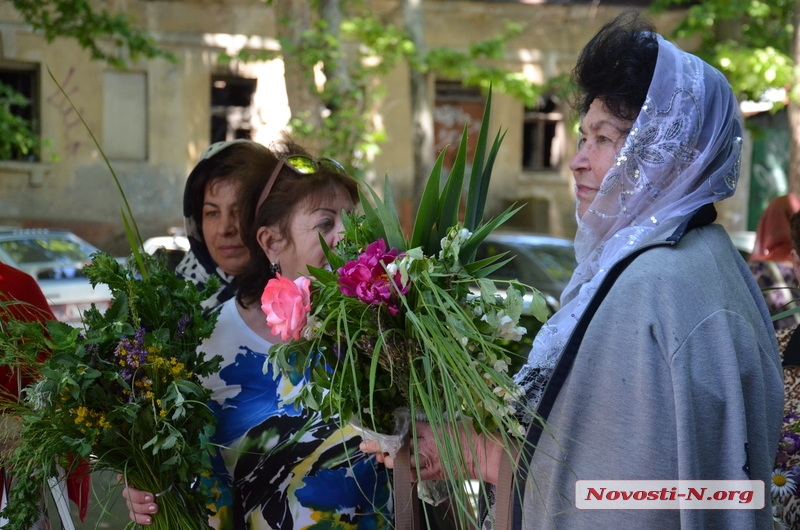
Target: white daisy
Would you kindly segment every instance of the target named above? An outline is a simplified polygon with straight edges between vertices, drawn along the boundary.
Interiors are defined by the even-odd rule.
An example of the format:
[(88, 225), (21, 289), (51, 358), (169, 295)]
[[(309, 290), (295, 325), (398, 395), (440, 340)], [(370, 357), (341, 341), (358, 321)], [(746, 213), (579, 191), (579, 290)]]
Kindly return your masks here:
[(772, 496), (781, 496), (795, 493), (796, 489), (796, 483), (794, 477), (790, 474), (788, 470), (776, 469), (772, 473), (771, 490)]

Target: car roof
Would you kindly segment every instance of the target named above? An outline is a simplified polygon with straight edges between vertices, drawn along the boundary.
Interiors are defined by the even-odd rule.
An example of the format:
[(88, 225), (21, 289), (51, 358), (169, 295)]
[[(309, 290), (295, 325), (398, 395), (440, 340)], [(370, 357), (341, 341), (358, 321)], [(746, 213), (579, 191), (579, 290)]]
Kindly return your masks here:
[(504, 231), (496, 231), (491, 233), (486, 237), (486, 241), (510, 244), (523, 243), (533, 245), (553, 245), (569, 247), (573, 247), (573, 241), (565, 238), (558, 237), (542, 234), (538, 234), (522, 232)]
[(69, 230), (61, 229), (37, 228), (26, 228), (10, 226), (0, 226), (0, 236), (7, 236), (11, 235), (16, 236), (66, 235), (76, 236)]

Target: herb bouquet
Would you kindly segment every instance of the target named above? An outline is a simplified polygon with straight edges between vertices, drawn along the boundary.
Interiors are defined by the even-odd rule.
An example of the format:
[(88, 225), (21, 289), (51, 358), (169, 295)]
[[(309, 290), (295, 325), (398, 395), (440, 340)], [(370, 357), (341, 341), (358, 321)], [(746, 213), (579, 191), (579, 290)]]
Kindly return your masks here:
[[(213, 432), (214, 416), (206, 404), (209, 394), (199, 379), (218, 370), (219, 358), (205, 360), (196, 347), (211, 334), (216, 318), (202, 315), (200, 303), (205, 297), (192, 284), (178, 279), (160, 260), (134, 252), (139, 267), (122, 265), (109, 255), (98, 253), (83, 270), (94, 284), (108, 284), (114, 296), (112, 306), (102, 315), (95, 307), (85, 313), (82, 330), (51, 320), (45, 330), (41, 324), (11, 320), (0, 336), (4, 364), (20, 369), (38, 365), (40, 379), (25, 390), (25, 400), (19, 405), (7, 404), (6, 411), (22, 418), (21, 441), (10, 459), (18, 482), (11, 490), (9, 504), (1, 515), (9, 520), (8, 529), (27, 530), (38, 517), (41, 492), (59, 474), (58, 466), (67, 467), (76, 455), (89, 461), (92, 470), (112, 470), (123, 474), (126, 483), (157, 494), (160, 512), (149, 529), (208, 529), (205, 493), (190, 487), (199, 472), (210, 469), (208, 436)], [(37, 357), (43, 349), (51, 353), (43, 362)], [(206, 290), (213, 293), (216, 286), (207, 284)]]
[[(440, 182), (444, 152), (438, 157), (423, 195), (410, 240), (402, 233), (387, 178), (384, 201), (369, 189), (374, 205), (362, 195), (363, 214), (343, 214), (345, 234), (332, 251), (324, 245), (331, 270), (309, 267), (310, 278), (300, 278), (295, 282), (280, 277), (269, 282), (262, 297), (262, 308), (274, 333), (294, 340), (274, 345), (268, 361), (284, 374), (306, 374), (308, 382), (292, 400), (344, 423), (353, 421), (378, 433), (403, 435), (395, 423), (397, 410), (407, 410), (411, 418), (424, 417), (434, 428), (444, 470), (453, 485), (464, 478), (464, 450), (458, 437), (445, 434), (454, 423), (510, 442), (525, 434), (513, 412), (520, 390), (508, 373), (510, 358), (500, 341), (519, 340), (527, 331), (518, 324), (525, 303), (530, 303), (531, 312), (542, 321), (548, 313), (540, 292), (516, 282), (506, 282), (505, 296), (500, 296), (494, 283), (486, 277), (510, 259), (502, 255), (475, 262), (477, 247), (488, 234), (517, 211), (513, 207), (488, 223), (481, 223), (492, 166), (502, 139), (499, 133), (484, 160), (491, 96), (480, 132), (470, 177), (463, 224), (458, 219), (465, 177), (467, 136), (465, 129), (453, 167), (441, 193)], [(464, 489), (455, 487), (451, 493), (462, 527), (475, 525)], [(416, 436), (414, 423), (410, 421), (412, 438)]]

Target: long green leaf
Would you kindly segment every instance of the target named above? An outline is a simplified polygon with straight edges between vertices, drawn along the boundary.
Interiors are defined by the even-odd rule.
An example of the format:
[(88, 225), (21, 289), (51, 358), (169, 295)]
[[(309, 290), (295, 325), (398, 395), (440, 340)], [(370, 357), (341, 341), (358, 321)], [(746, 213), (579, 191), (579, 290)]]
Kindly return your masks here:
[(520, 206), (512, 205), (501, 214), (490, 222), (483, 225), (476, 229), (472, 236), (462, 246), (459, 254), (459, 258), (462, 264), (468, 265), (472, 263), (478, 247), (489, 234), (523, 208), (524, 204)]
[(436, 223), (439, 198), (439, 192), (441, 173), (444, 157), (446, 153), (446, 147), (440, 153), (432, 169), (425, 187), (418, 210), (412, 234), (410, 248), (414, 248), (425, 245), (425, 254), (430, 255), (427, 247), (432, 230)]
[(388, 177), (386, 177), (385, 184), (385, 190), (389, 190), (384, 202), (368, 184), (366, 187), (375, 202), (375, 211), (383, 225), (383, 231), (389, 248), (395, 248), (401, 251), (406, 250), (406, 245), (398, 217), (392, 200), (392, 196), (389, 187)]
[[(401, 251), (407, 250), (407, 245), (397, 211), (389, 180), (388, 173), (385, 175), (384, 192), (384, 204), (389, 218), (393, 224), (390, 228), (393, 233), (392, 237), (396, 240), (394, 247)], [(389, 222), (386, 218), (384, 222)]]
[(476, 228), (482, 222), (493, 166), (497, 156), (498, 152), (506, 133), (498, 131), (487, 159), (486, 165), (483, 171), (483, 175), (479, 183), (479, 188), (475, 200), (475, 210), (476, 220), (475, 224)]
[[(465, 271), (470, 274), (479, 278), (484, 277), (491, 272), (494, 272), (498, 267), (493, 268), (489, 273), (486, 273), (484, 269), (494, 264), (508, 255), (508, 251), (503, 253), (497, 254), (469, 264), (464, 267)], [(500, 265), (501, 266), (509, 262), (513, 257), (504, 260)]]
[(458, 223), (458, 216), (465, 173), (468, 130), (469, 124), (467, 123), (464, 128), (454, 164), (450, 172), (440, 199), (438, 209), (438, 224), (437, 228), (439, 238), (443, 238), (447, 234), (447, 230)]
[(489, 123), (491, 114), (492, 92), (492, 86), (490, 85), (476, 147), (473, 157), (473, 161), (468, 192), (465, 219), (465, 226), (468, 230), (473, 231), (481, 221), (482, 213), (478, 208), (478, 195), (483, 188), (482, 184), (482, 180), (485, 176), (483, 167), (488, 136)]
[(359, 187), (358, 194), (359, 192), (360, 203), (365, 215), (365, 221), (371, 233), (374, 240), (381, 239), (386, 239), (386, 234), (384, 226), (376, 210), (369, 202), (366, 196)]
[(48, 74), (56, 85), (80, 120), (100, 153), (114, 180), (122, 198), (129, 223), (123, 213), (123, 221), (128, 239), (131, 243), (131, 250), (137, 264), (140, 268), (139, 271), (144, 279), (147, 279), (148, 273), (145, 267), (141, 254), (143, 243), (138, 227), (124, 191), (116, 174), (101, 146), (80, 112), (75, 106), (70, 97), (56, 79), (48, 66), (47, 68)]

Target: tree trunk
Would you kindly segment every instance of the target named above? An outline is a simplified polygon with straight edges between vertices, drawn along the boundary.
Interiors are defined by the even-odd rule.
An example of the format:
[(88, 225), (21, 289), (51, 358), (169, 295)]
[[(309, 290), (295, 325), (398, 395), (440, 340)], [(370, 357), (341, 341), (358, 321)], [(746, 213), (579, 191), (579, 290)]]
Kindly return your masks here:
[[(321, 116), (322, 104), (317, 93), (314, 83), (313, 71), (302, 64), (297, 58), (297, 49), (302, 46), (302, 38), (303, 32), (311, 28), (311, 11), (310, 0), (279, 0), (274, 3), (275, 14), (277, 21), (276, 33), (279, 39), (287, 44), (282, 47), (288, 103), (293, 117), (302, 119), (311, 125), (314, 129), (321, 127)], [(310, 152), (317, 153), (319, 146), (313, 145), (306, 145)]]
[[(794, 101), (790, 99), (787, 111), (790, 131), (790, 154), (788, 174), (789, 184), (789, 191), (795, 195), (800, 196), (800, 102)], [(798, 30), (800, 22), (800, 0), (795, 0), (794, 5), (794, 22), (795, 32), (793, 40), (792, 58), (793, 58), (795, 65), (800, 65), (800, 38), (798, 38)], [(800, 82), (796, 78), (795, 83)]]
[(412, 120), (414, 164), (413, 198), (415, 206), (419, 204), (426, 181), (434, 162), (434, 131), (433, 108), (429, 91), (429, 73), (423, 73), (419, 67), (426, 52), (424, 33), (422, 6), (422, 0), (402, 0), (402, 7), (405, 26), (416, 48), (416, 61), (412, 61), (410, 65), (410, 91), (412, 111)]

